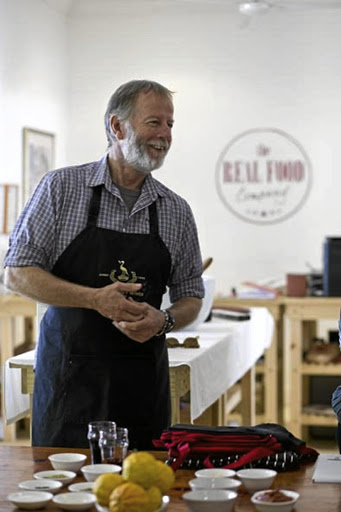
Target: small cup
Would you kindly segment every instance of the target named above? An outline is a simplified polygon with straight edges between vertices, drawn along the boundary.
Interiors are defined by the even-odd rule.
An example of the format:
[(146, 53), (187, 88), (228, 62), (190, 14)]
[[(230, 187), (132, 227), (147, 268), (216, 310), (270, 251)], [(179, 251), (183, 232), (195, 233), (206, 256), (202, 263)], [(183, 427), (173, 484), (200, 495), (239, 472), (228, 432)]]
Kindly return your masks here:
[(117, 427), (114, 435), (104, 431), (100, 431), (100, 436), (99, 445), (101, 450), (102, 462), (112, 464), (118, 465), (122, 465), (123, 461), (127, 454), (129, 444), (128, 435), (128, 429), (123, 427)]
[(88, 424), (88, 433), (87, 437), (89, 441), (90, 450), (91, 454), (91, 464), (98, 464), (102, 462), (101, 451), (99, 445), (100, 431), (112, 432), (116, 432), (116, 423), (112, 421), (93, 421)]

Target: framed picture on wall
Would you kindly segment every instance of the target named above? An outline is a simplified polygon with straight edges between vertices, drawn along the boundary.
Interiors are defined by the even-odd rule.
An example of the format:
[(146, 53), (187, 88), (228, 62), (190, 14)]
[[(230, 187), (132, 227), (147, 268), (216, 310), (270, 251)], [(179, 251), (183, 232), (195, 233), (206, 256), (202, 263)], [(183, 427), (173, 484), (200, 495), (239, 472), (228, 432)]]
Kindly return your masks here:
[(55, 134), (25, 127), (23, 130), (23, 192), (22, 196), (24, 205), (36, 187), (43, 175), (54, 167), (55, 149)]
[(18, 198), (19, 186), (12, 184), (0, 184), (0, 234), (9, 234), (12, 230), (17, 219), (18, 213)]

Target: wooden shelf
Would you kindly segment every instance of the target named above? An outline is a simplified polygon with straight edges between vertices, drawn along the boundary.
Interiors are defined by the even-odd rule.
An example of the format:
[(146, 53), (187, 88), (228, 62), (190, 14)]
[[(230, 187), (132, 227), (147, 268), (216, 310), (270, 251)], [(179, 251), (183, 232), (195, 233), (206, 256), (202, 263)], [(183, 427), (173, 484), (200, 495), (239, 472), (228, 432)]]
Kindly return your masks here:
[(335, 417), (328, 415), (312, 414), (308, 414), (302, 413), (301, 418), (301, 424), (305, 426), (326, 426), (337, 427), (337, 422), (336, 417)]
[(336, 326), (340, 313), (341, 298), (331, 297), (305, 297), (301, 298), (283, 298), (284, 310), (284, 318), (285, 330), (283, 356), (284, 410), (284, 421), (286, 428), (298, 437), (302, 437), (302, 430), (304, 426), (320, 426), (337, 427), (337, 421), (336, 416), (319, 414), (308, 414), (304, 412), (302, 405), (308, 402), (310, 389), (310, 377), (317, 376), (323, 377), (338, 376), (341, 384), (341, 364), (337, 363), (321, 364), (311, 364), (303, 361), (303, 353), (310, 345), (317, 332), (318, 322), (322, 320), (334, 320)]
[(301, 371), (302, 375), (321, 376), (340, 376), (341, 381), (341, 363), (331, 364), (320, 364), (302, 363), (301, 367)]

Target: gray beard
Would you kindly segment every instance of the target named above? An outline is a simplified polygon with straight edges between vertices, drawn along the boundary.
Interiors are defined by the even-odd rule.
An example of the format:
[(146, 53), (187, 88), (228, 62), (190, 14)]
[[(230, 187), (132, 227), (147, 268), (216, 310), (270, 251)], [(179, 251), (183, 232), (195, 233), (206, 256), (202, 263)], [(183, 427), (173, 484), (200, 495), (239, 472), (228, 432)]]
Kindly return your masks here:
[(124, 158), (127, 163), (133, 167), (138, 171), (144, 174), (148, 174), (154, 170), (158, 169), (163, 165), (165, 157), (159, 159), (155, 159), (149, 156), (147, 149), (145, 144), (139, 140), (134, 131), (129, 121), (127, 121), (125, 125), (127, 132), (127, 137), (121, 144), (121, 148)]

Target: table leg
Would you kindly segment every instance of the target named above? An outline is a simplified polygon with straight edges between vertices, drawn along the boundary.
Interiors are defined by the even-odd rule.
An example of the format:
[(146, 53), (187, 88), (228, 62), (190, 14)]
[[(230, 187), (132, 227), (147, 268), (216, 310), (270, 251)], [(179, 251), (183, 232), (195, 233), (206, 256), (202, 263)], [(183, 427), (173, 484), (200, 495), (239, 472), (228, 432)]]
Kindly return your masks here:
[(256, 406), (255, 379), (255, 365), (242, 377), (241, 381), (242, 397), (241, 406), (242, 424), (251, 426), (256, 424)]
[(277, 333), (280, 331), (278, 326), (274, 331), (271, 346), (265, 351), (264, 358), (264, 379), (263, 383), (264, 389), (264, 422), (273, 422), (277, 423), (278, 419), (278, 338)]
[[(2, 372), (3, 372), (4, 366), (6, 360), (13, 356), (13, 328), (12, 330), (13, 322), (12, 324), (13, 319), (9, 317), (3, 317), (0, 319), (1, 331), (1, 341), (0, 360)], [(4, 442), (9, 442), (15, 440), (15, 424), (5, 426), (4, 394), (4, 386), (2, 382), (1, 389), (1, 417), (3, 422)]]
[(283, 380), (284, 384), (283, 394), (284, 414), (284, 426), (296, 436), (300, 438), (302, 434), (300, 415), (301, 417), (302, 397), (301, 364), (302, 350), (302, 332), (301, 323), (299, 319), (287, 317), (288, 328), (284, 340), (284, 352), (283, 356), (284, 368)]

